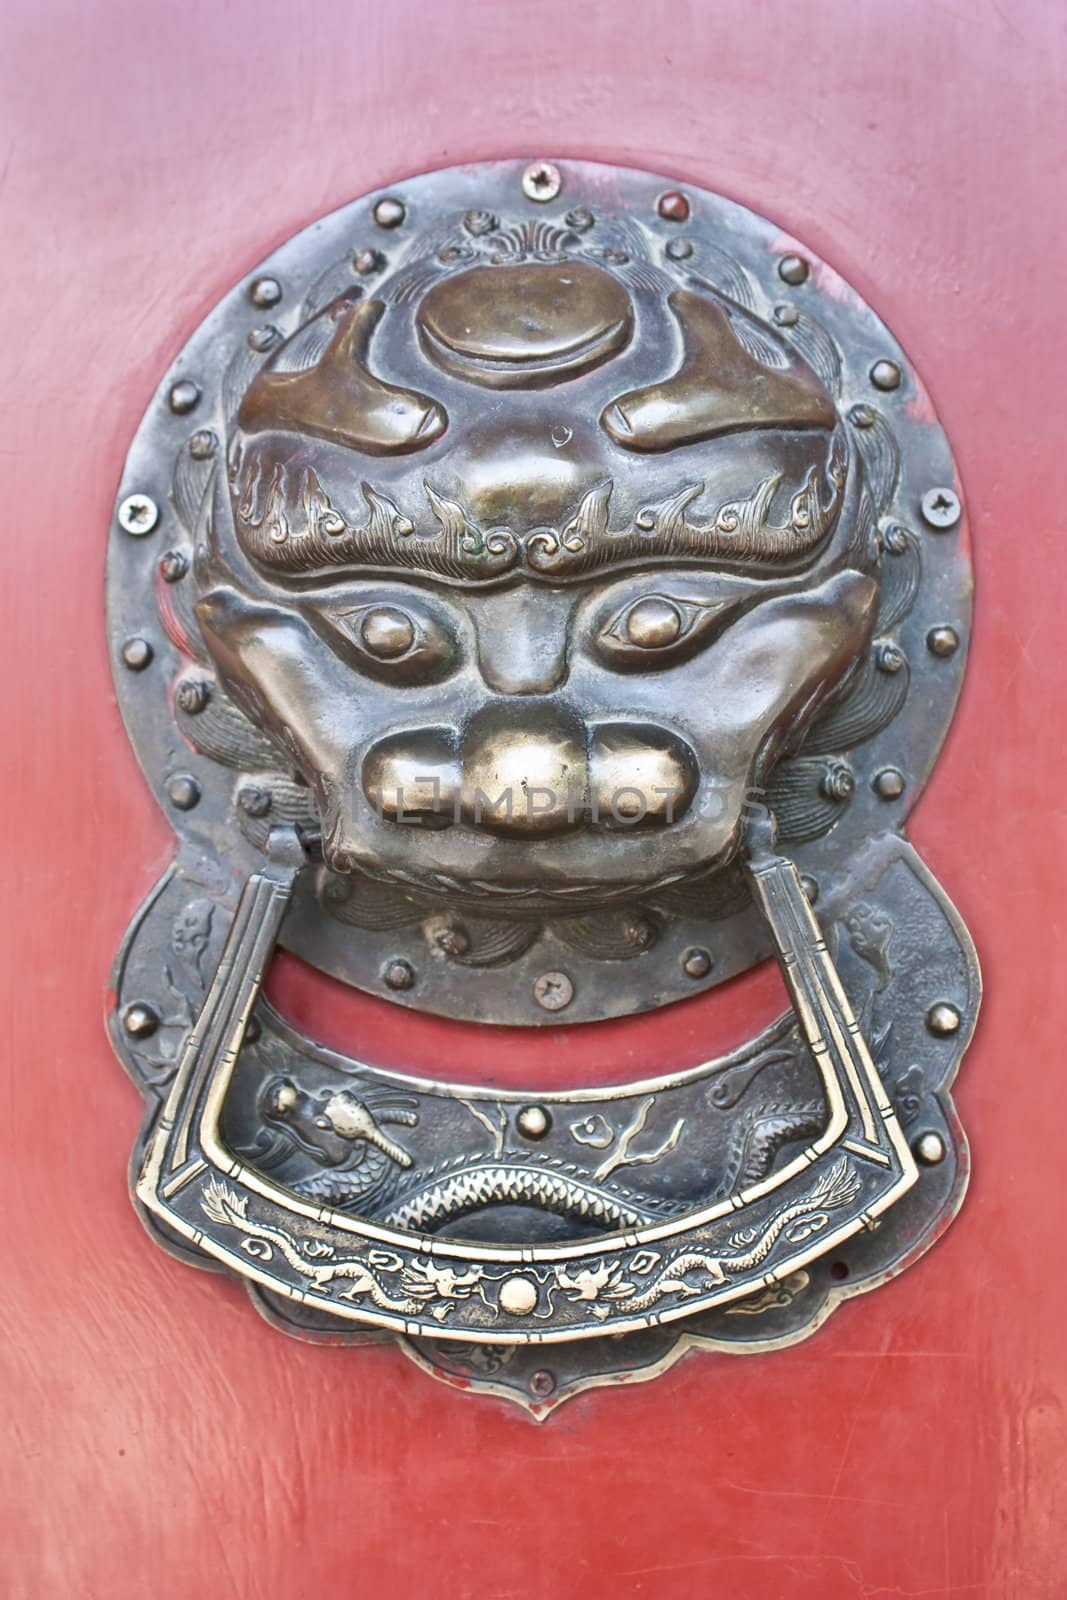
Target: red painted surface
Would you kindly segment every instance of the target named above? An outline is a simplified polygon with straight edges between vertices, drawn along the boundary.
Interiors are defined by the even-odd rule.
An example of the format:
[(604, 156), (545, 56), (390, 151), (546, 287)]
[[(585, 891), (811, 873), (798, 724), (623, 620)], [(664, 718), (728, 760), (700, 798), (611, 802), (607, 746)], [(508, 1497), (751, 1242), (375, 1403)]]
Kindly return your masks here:
[[(8, 0), (0, 62), (0, 167), (4, 212), (2, 640), (8, 857), (4, 872), (2, 1363), (7, 1433), (0, 1459), (4, 1593), (13, 1600), (266, 1600), (367, 1594), (508, 1600), (607, 1595), (784, 1600), (1067, 1596), (1063, 1086), (1067, 1015), (1062, 726), (1067, 539), (1061, 471), (1067, 320), (1063, 317), (1065, 15), (1058, 0), (953, 7), (938, 0), (460, 3), (320, 4)], [(105, 532), (125, 447), (158, 376), (220, 291), (292, 230), (370, 186), (422, 167), (521, 151), (620, 159), (716, 187), (774, 217), (830, 260), (880, 309), (919, 362), (954, 443), (970, 503), (979, 586), (975, 647), (960, 716), (911, 833), (960, 906), (983, 954), (988, 999), (957, 1097), (975, 1149), (972, 1193), (949, 1235), (900, 1281), (842, 1308), (819, 1335), (789, 1352), (761, 1358), (691, 1357), (652, 1385), (579, 1397), (540, 1429), (500, 1402), (450, 1393), (392, 1351), (306, 1348), (267, 1329), (234, 1286), (174, 1263), (146, 1241), (125, 1197), (124, 1167), (140, 1111), (100, 1023), (107, 970), (128, 916), (169, 855), (169, 832), (141, 784), (111, 699), (99, 606)], [(641, 1046), (657, 1061), (698, 1053), (703, 1002), (642, 1021)], [(456, 1031), (403, 1020), (419, 1056), (453, 1048)], [(509, 1076), (546, 1046), (509, 1042)]]

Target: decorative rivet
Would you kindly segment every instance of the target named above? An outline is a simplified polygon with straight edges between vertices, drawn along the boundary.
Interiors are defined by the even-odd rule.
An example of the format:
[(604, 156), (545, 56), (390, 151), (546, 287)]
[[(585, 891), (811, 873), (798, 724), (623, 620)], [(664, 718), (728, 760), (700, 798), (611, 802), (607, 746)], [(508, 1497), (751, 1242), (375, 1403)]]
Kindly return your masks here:
[(566, 225), (575, 232), (582, 233), (589, 231), (595, 225), (595, 217), (590, 209), (583, 207), (579, 207), (568, 211), (564, 219)]
[(529, 1105), (521, 1108), (516, 1117), (516, 1125), (521, 1135), (530, 1140), (541, 1140), (551, 1129), (551, 1118), (545, 1107), (538, 1105)]
[(537, 1285), (527, 1277), (515, 1276), (504, 1281), (499, 1292), (499, 1305), (506, 1313), (516, 1316), (526, 1316), (534, 1310), (538, 1301)]
[(691, 240), (683, 238), (678, 239), (671, 239), (666, 246), (666, 253), (669, 258), (676, 261), (688, 260), (693, 254), (694, 247)]
[(905, 657), (903, 652), (895, 643), (888, 641), (883, 641), (876, 647), (875, 658), (878, 670), (887, 675), (895, 675), (905, 666)]
[(933, 1035), (945, 1037), (955, 1034), (960, 1027), (961, 1015), (957, 1007), (950, 1003), (942, 1001), (931, 1006), (926, 1015), (926, 1026)]
[(195, 459), (200, 460), (210, 459), (215, 453), (218, 441), (214, 432), (209, 429), (202, 429), (194, 433), (190, 438), (188, 447), (190, 455)]
[(647, 949), (655, 940), (657, 931), (655, 925), (649, 919), (639, 916), (632, 916), (625, 921), (623, 928), (624, 939), (632, 946), (638, 949)]
[(699, 980), (704, 978), (710, 973), (712, 966), (712, 960), (709, 952), (701, 947), (691, 947), (684, 952), (681, 963), (683, 973), (692, 980)]
[(178, 684), (175, 693), (175, 700), (179, 710), (188, 715), (198, 715), (207, 707), (211, 696), (211, 686), (207, 681), (199, 679), (185, 679)]
[(936, 1166), (944, 1160), (946, 1153), (946, 1146), (940, 1135), (931, 1130), (920, 1135), (914, 1142), (912, 1146), (913, 1152), (920, 1163), (926, 1166)]
[(135, 672), (139, 672), (145, 669), (153, 659), (153, 648), (149, 641), (138, 635), (127, 639), (123, 645), (121, 653), (123, 662), (128, 669)]
[(549, 1397), (556, 1389), (556, 1379), (553, 1373), (546, 1369), (538, 1369), (531, 1374), (528, 1380), (528, 1388), (531, 1395), (536, 1398), (543, 1399)]
[(858, 428), (865, 429), (873, 427), (877, 419), (877, 413), (868, 405), (861, 403), (852, 407), (848, 414), (850, 421)]
[(385, 259), (380, 251), (370, 248), (359, 248), (354, 254), (352, 260), (352, 266), (355, 272), (361, 276), (369, 276), (381, 270), (384, 265)]
[(434, 946), (447, 956), (456, 959), (461, 958), (468, 953), (471, 947), (471, 936), (462, 923), (445, 921), (431, 930), (431, 940)]
[(176, 550), (165, 552), (160, 561), (159, 568), (160, 574), (166, 583), (172, 584), (181, 580), (188, 570), (188, 559), (183, 552)]
[(385, 229), (392, 229), (401, 225), (406, 217), (406, 208), (404, 204), (394, 197), (384, 197), (375, 204), (373, 211), (373, 217), (376, 224)]
[(280, 331), (272, 325), (264, 325), (250, 331), (247, 342), (252, 350), (258, 353), (265, 353), (275, 346), (281, 339)]
[(538, 203), (546, 203), (555, 199), (560, 193), (563, 180), (559, 168), (549, 161), (539, 160), (527, 166), (522, 174), (521, 185), (524, 195), (529, 199)]
[(870, 378), (873, 385), (880, 390), (888, 392), (894, 391), (899, 387), (902, 377), (901, 369), (897, 363), (887, 359), (880, 359), (874, 363), (870, 370)]
[(943, 658), (951, 657), (959, 647), (960, 640), (957, 631), (949, 625), (942, 625), (933, 628), (927, 633), (926, 640), (929, 651), (937, 657)]
[(827, 763), (820, 781), (820, 790), (825, 798), (840, 802), (847, 800), (853, 795), (855, 787), (854, 775), (848, 764), (842, 761), (832, 761)]
[(679, 191), (668, 191), (661, 195), (657, 202), (657, 213), (663, 220), (678, 223), (686, 222), (689, 218), (691, 210), (690, 203), (686, 195)]
[(940, 531), (954, 527), (959, 520), (961, 513), (961, 504), (959, 498), (952, 489), (941, 487), (929, 489), (923, 496), (921, 502), (922, 516), (929, 526)]
[(778, 264), (778, 273), (782, 280), (792, 286), (798, 286), (806, 282), (809, 276), (810, 268), (808, 261), (799, 255), (790, 254), (781, 258)]
[(819, 886), (817, 880), (808, 875), (802, 875), (800, 879), (801, 887), (809, 904), (813, 905), (817, 903), (819, 895)]
[(155, 1033), (159, 1025), (159, 1016), (151, 1006), (144, 1002), (133, 1002), (125, 1008), (122, 1019), (125, 1032), (132, 1038), (146, 1038)]
[(200, 787), (195, 778), (188, 774), (176, 774), (168, 780), (166, 787), (168, 796), (174, 807), (185, 812), (196, 807), (201, 797)]
[(168, 401), (171, 411), (178, 415), (183, 415), (193, 411), (201, 396), (201, 392), (197, 384), (189, 380), (180, 380), (171, 387), (168, 397)]
[(463, 225), (467, 233), (474, 237), (483, 237), (497, 230), (499, 224), (497, 216), (493, 212), (483, 209), (472, 209), (465, 214)]
[(237, 802), (240, 808), (249, 816), (255, 818), (261, 818), (267, 815), (271, 809), (272, 803), (272, 796), (269, 790), (253, 786), (243, 786), (237, 793)]
[(382, 973), (383, 981), (387, 987), (395, 991), (403, 991), (411, 988), (415, 982), (415, 972), (410, 963), (402, 959), (394, 959), (386, 964)]
[(905, 781), (902, 773), (894, 767), (885, 767), (874, 777), (872, 786), (876, 794), (882, 799), (888, 801), (898, 799), (904, 791)]
[(569, 1005), (574, 995), (574, 986), (568, 975), (560, 971), (549, 971), (538, 977), (533, 986), (534, 997), (540, 1006), (549, 1011), (559, 1011)]
[(251, 1015), (246, 1024), (243, 1037), (243, 1042), (249, 1044), (253, 1044), (262, 1036), (262, 1027), (257, 1017)]
[(774, 322), (778, 325), (784, 327), (791, 327), (797, 324), (800, 314), (796, 307), (786, 304), (776, 305), (773, 311)]
[(136, 493), (124, 498), (118, 509), (118, 521), (121, 528), (131, 536), (139, 537), (149, 534), (159, 522), (159, 507), (152, 498), (145, 494)]
[(282, 298), (282, 289), (280, 284), (274, 277), (264, 276), (253, 281), (249, 288), (249, 297), (253, 305), (261, 309), (271, 307), (277, 304)]

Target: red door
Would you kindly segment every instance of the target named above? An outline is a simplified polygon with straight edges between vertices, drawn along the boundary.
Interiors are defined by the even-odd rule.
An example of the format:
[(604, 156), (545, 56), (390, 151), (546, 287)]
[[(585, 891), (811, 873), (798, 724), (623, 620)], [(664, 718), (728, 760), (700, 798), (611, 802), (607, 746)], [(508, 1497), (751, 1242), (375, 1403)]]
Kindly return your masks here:
[[(1067, 348), (1059, 287), (1067, 241), (1061, 147), (1067, 24), (1051, 0), (956, 11), (921, 0), (693, 5), (323, 5), (105, 5), (80, 10), (13, 0), (4, 25), (5, 346), (7, 825), (4, 1369), (9, 1435), (2, 1462), (6, 1594), (38, 1600), (350, 1595), (743, 1597), (758, 1600), (1065, 1596), (1062, 1155), (1058, 1133), (1063, 985), (1060, 629), (1067, 529), (1057, 480)], [(917, 360), (954, 447), (970, 509), (977, 582), (974, 640), (960, 714), (909, 833), (971, 927), (987, 979), (986, 1007), (955, 1092), (975, 1162), (970, 1193), (952, 1232), (902, 1278), (846, 1305), (810, 1341), (768, 1356), (691, 1355), (652, 1383), (579, 1395), (541, 1427), (502, 1402), (437, 1385), (391, 1348), (336, 1349), (284, 1339), (250, 1313), (238, 1288), (151, 1250), (126, 1197), (125, 1166), (141, 1112), (100, 1027), (108, 968), (129, 914), (170, 857), (171, 836), (137, 772), (113, 702), (100, 589), (110, 506), (127, 445), (153, 387), (196, 324), (233, 280), (293, 231), (363, 191), (425, 168), (512, 154), (582, 156), (669, 172), (752, 205), (829, 260), (883, 316)], [(721, 992), (627, 1022), (552, 1033), (553, 1076), (644, 1060), (692, 1062), (721, 1025)], [(361, 996), (333, 1004), (314, 990), (316, 1028), (338, 1040), (358, 1027), (367, 1055), (420, 1068), (451, 1052), (492, 1070), (484, 1031), (409, 1015)], [(546, 1048), (509, 1037), (512, 1082)], [(298, 1012), (305, 998), (279, 977), (276, 995)]]

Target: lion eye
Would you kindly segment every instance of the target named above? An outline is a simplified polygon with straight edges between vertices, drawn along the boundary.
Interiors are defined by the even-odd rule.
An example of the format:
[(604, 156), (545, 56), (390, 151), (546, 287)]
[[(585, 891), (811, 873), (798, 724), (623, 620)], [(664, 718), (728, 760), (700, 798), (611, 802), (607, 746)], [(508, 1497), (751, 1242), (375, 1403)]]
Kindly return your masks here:
[(622, 634), (632, 644), (645, 649), (657, 649), (677, 642), (686, 630), (686, 621), (680, 608), (674, 601), (658, 595), (647, 597), (630, 606), (619, 620), (621, 626), (614, 631)]
[(400, 684), (419, 684), (434, 681), (452, 670), (457, 660), (457, 640), (443, 616), (426, 606), (408, 608), (383, 598), (354, 608), (315, 608), (308, 617), (339, 654), (359, 670), (382, 681)]
[(643, 670), (655, 666), (673, 664), (681, 651), (698, 648), (707, 638), (710, 624), (737, 606), (732, 600), (698, 602), (655, 592), (632, 601), (614, 615), (601, 631), (598, 642), (600, 650), (610, 664), (619, 669)]
[(363, 614), (359, 626), (359, 636), (364, 647), (370, 654), (383, 661), (394, 660), (406, 654), (415, 642), (416, 634), (415, 625), (408, 614), (394, 607), (380, 606), (367, 609)]

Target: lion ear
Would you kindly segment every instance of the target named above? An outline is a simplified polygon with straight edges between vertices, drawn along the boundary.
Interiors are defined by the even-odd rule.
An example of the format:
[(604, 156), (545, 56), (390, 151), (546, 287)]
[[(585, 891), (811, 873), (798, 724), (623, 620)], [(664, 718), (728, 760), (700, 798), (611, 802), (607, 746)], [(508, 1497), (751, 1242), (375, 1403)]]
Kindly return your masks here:
[[(705, 294), (678, 289), (667, 302), (680, 327), (683, 351), (681, 363), (672, 375), (656, 383), (627, 392), (611, 402), (601, 415), (601, 424), (615, 443), (625, 449), (644, 452), (662, 451), (733, 432), (772, 428), (833, 430), (837, 420), (833, 398), (813, 369), (768, 330), (759, 327), (760, 347), (749, 337), (743, 343), (734, 326), (734, 316), (748, 329), (747, 314), (738, 309), (729, 314), (725, 305)], [(773, 365), (752, 352), (765, 344), (773, 349)]]
[[(387, 383), (373, 374), (368, 363), (370, 340), (386, 308), (382, 300), (354, 301), (344, 299), (327, 308), (319, 317), (330, 336), (317, 363), (300, 371), (280, 370), (292, 340), (279, 347), (276, 358), (254, 378), (238, 410), (238, 425), (248, 433), (278, 430), (312, 436), (375, 456), (409, 453), (426, 447), (444, 433), (448, 419), (443, 406), (428, 396)], [(306, 326), (293, 335), (293, 340), (307, 339)]]

